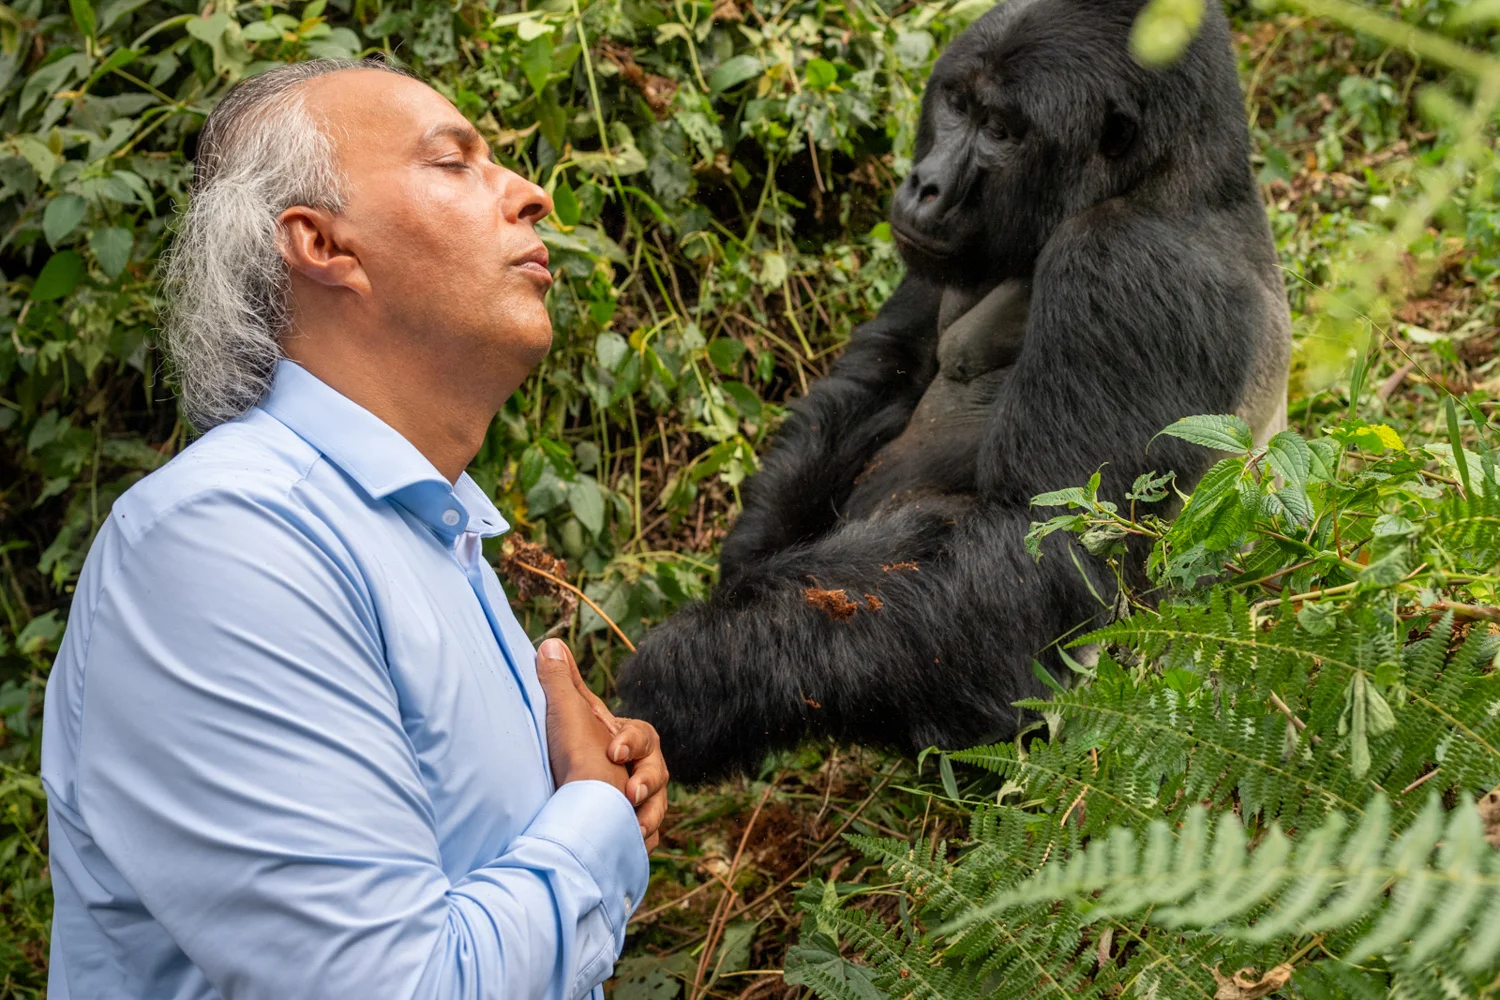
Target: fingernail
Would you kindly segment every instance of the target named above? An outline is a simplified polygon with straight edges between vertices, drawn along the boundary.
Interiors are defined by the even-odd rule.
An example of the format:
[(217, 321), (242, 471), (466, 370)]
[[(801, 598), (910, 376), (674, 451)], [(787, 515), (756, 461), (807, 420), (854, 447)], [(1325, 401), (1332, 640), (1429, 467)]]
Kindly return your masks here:
[(629, 759), (629, 747), (625, 744), (620, 744), (614, 753), (613, 760), (617, 763), (622, 763)]
[(566, 646), (560, 639), (550, 638), (543, 642), (539, 650), (539, 655), (548, 659), (557, 660), (565, 660)]
[(642, 825), (638, 825), (643, 839), (647, 838), (649, 834), (646, 828)]
[(638, 784), (634, 794), (634, 805), (638, 806), (646, 799), (647, 791), (645, 784)]

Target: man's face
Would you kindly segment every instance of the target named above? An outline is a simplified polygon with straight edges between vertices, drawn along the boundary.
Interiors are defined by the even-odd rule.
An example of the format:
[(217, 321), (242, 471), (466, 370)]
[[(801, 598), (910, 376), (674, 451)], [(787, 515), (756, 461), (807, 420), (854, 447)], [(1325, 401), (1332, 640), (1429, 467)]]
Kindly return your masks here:
[(397, 331), (419, 337), (425, 349), (455, 348), (474, 365), (531, 369), (548, 351), (553, 333), (543, 299), (551, 284), (546, 251), (532, 225), (552, 211), (551, 199), (543, 189), (492, 161), (485, 141), (448, 100), (421, 82), (385, 71), (357, 69), (338, 72), (308, 82), (307, 104), (328, 128), (347, 181), (348, 201), (338, 223), (339, 240), (357, 255), (369, 279), (374, 306)]

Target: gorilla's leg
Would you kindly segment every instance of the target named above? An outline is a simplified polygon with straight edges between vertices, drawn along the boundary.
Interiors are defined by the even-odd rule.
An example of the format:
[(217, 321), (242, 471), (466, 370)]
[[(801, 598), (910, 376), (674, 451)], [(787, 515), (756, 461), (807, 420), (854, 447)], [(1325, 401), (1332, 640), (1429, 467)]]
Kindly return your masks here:
[[(871, 520), (844, 525), (817, 542), (793, 547), (764, 559), (706, 602), (686, 608), (648, 634), (619, 677), (625, 712), (657, 726), (674, 776), (693, 783), (754, 766), (768, 749), (793, 746), (804, 737), (819, 735), (914, 750), (932, 744), (954, 747), (1015, 733), (1015, 700), (1044, 692), (1030, 664), (1046, 646), (1103, 612), (1058, 535), (1039, 564), (1023, 550), (1029, 515), (938, 498)], [(1108, 600), (1113, 583), (1081, 552), (1098, 592)]]
[(727, 584), (765, 558), (792, 545), (819, 538), (836, 524), (839, 510), (861, 470), (878, 449), (900, 434), (935, 372), (940, 287), (911, 276), (902, 282), (876, 318), (856, 330), (844, 355), (804, 399), (795, 402), (759, 472), (744, 485), (743, 510), (721, 551), (721, 582)]

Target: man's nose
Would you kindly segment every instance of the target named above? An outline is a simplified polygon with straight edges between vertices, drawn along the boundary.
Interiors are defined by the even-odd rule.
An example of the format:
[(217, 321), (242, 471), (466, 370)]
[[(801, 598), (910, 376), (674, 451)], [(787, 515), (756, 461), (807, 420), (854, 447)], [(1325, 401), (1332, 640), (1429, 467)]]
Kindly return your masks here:
[(546, 190), (511, 170), (502, 167), (501, 190), (502, 211), (506, 220), (514, 223), (525, 222), (533, 224), (548, 216), (553, 211), (553, 200)]

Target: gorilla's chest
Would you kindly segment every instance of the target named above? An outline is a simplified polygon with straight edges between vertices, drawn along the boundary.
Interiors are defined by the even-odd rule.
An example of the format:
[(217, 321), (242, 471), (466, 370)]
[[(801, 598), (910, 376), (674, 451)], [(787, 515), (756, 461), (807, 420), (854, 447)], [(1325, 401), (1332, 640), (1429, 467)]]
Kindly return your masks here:
[[(994, 402), (1023, 344), (1030, 292), (1029, 284), (1016, 280), (1002, 283), (970, 307), (945, 300), (937, 353), (939, 370), (913, 412), (903, 433), (879, 450), (861, 474), (843, 510), (848, 518), (868, 517), (883, 506), (904, 504), (923, 495), (973, 493), (977, 454)], [(962, 314), (949, 321), (947, 313), (962, 309)]]

